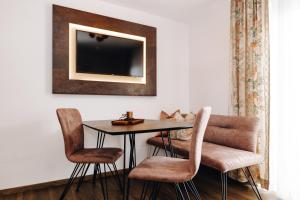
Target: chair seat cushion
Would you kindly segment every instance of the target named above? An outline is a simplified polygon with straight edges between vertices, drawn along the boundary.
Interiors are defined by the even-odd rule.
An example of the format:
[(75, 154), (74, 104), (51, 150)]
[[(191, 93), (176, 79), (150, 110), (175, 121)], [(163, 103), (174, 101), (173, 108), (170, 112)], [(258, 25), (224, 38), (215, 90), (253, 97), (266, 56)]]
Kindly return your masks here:
[(174, 182), (178, 183), (187, 181), (192, 179), (194, 174), (190, 173), (189, 166), (189, 160), (184, 159), (167, 157), (159, 156), (154, 156), (148, 159), (147, 159), (142, 162), (136, 167), (131, 171), (128, 177), (132, 179), (151, 181), (162, 182)]
[(226, 172), (237, 169), (254, 165), (261, 164), (263, 161), (263, 157), (259, 155), (252, 152), (241, 150), (236, 149), (232, 148), (207, 142), (203, 142), (201, 164), (215, 169), (222, 172)]
[[(187, 158), (189, 157), (190, 144), (191, 144), (190, 140), (188, 141), (184, 141), (180, 140), (172, 139), (172, 141), (171, 141), (174, 153), (175, 153), (184, 157)], [(159, 147), (160, 148), (164, 149), (164, 145), (165, 144), (167, 149), (169, 150), (168, 141), (168, 140), (165, 136), (164, 139), (164, 143), (163, 142), (161, 137), (160, 136), (156, 136), (156, 137), (149, 138), (147, 141), (148, 144)]]
[(119, 157), (121, 157), (123, 153), (123, 150), (119, 148), (87, 148), (77, 151), (78, 152), (72, 154), (69, 158), (70, 161), (76, 163), (113, 163), (117, 161)]

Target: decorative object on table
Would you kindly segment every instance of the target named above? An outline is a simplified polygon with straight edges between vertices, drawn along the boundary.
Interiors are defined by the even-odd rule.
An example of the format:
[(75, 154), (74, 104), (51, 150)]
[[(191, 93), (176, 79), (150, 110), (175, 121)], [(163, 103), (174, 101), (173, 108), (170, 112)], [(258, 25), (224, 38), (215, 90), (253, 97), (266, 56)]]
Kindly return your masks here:
[(112, 125), (132, 125), (139, 124), (144, 122), (144, 119), (133, 119), (129, 120), (123, 119), (124, 120), (120, 119), (122, 120), (116, 120), (112, 121)]
[[(156, 28), (126, 21), (59, 6), (53, 4), (53, 81), (52, 92), (56, 94), (86, 94), (109, 95), (148, 96), (156, 96)], [(113, 51), (109, 50), (113, 48)]]
[(139, 124), (144, 122), (144, 119), (134, 119), (133, 116), (133, 112), (131, 111), (127, 111), (125, 115), (124, 113), (120, 118), (121, 119), (112, 121), (112, 125), (132, 125)]
[(133, 119), (133, 112), (129, 111), (126, 112), (126, 116), (127, 118), (125, 119), (129, 120)]
[[(195, 114), (191, 113), (185, 113), (187, 114), (181, 113), (180, 109), (179, 109), (174, 112), (175, 113), (169, 114), (164, 111), (161, 111), (160, 115), (160, 119), (163, 120), (167, 120), (181, 122), (185, 122), (194, 123), (195, 118)], [(175, 130), (170, 132), (170, 135), (172, 139), (185, 140), (190, 140), (192, 136), (193, 130), (194, 129), (186, 129), (182, 130)]]

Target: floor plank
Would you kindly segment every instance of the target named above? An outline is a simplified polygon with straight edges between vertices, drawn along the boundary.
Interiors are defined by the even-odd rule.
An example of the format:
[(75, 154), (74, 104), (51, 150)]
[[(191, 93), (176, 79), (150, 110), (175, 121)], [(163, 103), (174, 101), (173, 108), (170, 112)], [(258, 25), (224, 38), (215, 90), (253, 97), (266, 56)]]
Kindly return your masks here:
[[(203, 200), (217, 200), (221, 199), (221, 189), (220, 174), (212, 170), (204, 169), (200, 169), (199, 174), (195, 178), (195, 183)], [(0, 196), (0, 200), (57, 200), (64, 188), (64, 186), (53, 186), (53, 187), (37, 190), (23, 192), (12, 195)], [(73, 184), (65, 199), (66, 200), (102, 200), (101, 186), (98, 180), (94, 186), (91, 181), (87, 181), (82, 184), (79, 192), (76, 192), (76, 184)], [(228, 182), (228, 200), (257, 200), (250, 186), (236, 182), (229, 179)], [(161, 187), (158, 199), (163, 200), (176, 199), (176, 194), (173, 186), (169, 184), (163, 184)], [(108, 178), (109, 199), (116, 200), (121, 199), (122, 196), (117, 186), (112, 178)], [(130, 199), (134, 200), (139, 199), (141, 193), (142, 187), (142, 183), (137, 181), (133, 181), (132, 186), (130, 192)]]

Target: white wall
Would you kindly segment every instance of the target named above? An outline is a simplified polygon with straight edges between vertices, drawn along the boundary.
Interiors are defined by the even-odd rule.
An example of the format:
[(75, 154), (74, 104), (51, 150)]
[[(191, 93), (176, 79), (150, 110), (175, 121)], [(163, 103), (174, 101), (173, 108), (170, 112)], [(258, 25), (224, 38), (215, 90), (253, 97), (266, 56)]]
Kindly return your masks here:
[(228, 114), (228, 109), (230, 101), (229, 75), (230, 53), (230, 0), (212, 0), (214, 1), (209, 1), (201, 6), (197, 13), (193, 18), (190, 31), (190, 106), (191, 110), (196, 111), (200, 106), (210, 105), (213, 109), (213, 113), (222, 114)]
[[(133, 110), (137, 116), (148, 118), (158, 118), (160, 110), (172, 111), (179, 107), (184, 111), (189, 111), (189, 37), (188, 26), (174, 21), (142, 12), (105, 3), (98, 0), (1, 0), (0, 19), (0, 122), (0, 190), (8, 188), (44, 182), (66, 178), (70, 175), (74, 165), (68, 162), (64, 155), (63, 139), (55, 112), (56, 107), (77, 107), (81, 112), (84, 120), (117, 118), (127, 110)], [(57, 4), (78, 9), (157, 27), (157, 50), (158, 88), (157, 97), (135, 97), (88, 95), (55, 95), (51, 93), (52, 59), (52, 4)], [(221, 43), (220, 49), (217, 48), (219, 42), (213, 41), (213, 48), (205, 54), (203, 47), (199, 52), (200, 58), (196, 63), (194, 58), (192, 72), (199, 72), (200, 84), (208, 80), (204, 78), (211, 74), (221, 66), (225, 67), (224, 63), (225, 59), (221, 58), (211, 63), (216, 57), (205, 58), (212, 50), (224, 51), (224, 35), (218, 39)], [(146, 156), (145, 139), (150, 136), (145, 134), (138, 137), (137, 143), (138, 155), (138, 161)], [(122, 138), (116, 137), (108, 137), (105, 145), (122, 146)], [(202, 98), (208, 88), (201, 89), (193, 87), (193, 91), (198, 89), (199, 98), (191, 97), (204, 103), (208, 102), (208, 97)], [(91, 132), (87, 132), (86, 146), (94, 147), (96, 143), (96, 137)], [(219, 91), (224, 89), (223, 75), (226, 71), (221, 67), (219, 76), (221, 80), (216, 87)], [(203, 39), (211, 39), (208, 35), (208, 30), (202, 33), (204, 38), (198, 41), (204, 45), (209, 45)], [(223, 93), (219, 95), (211, 94), (219, 99), (224, 97)], [(197, 64), (201, 65), (199, 70), (195, 69)], [(214, 31), (214, 26), (209, 28)], [(192, 76), (194, 83), (196, 78)], [(193, 100), (193, 106), (197, 102)]]

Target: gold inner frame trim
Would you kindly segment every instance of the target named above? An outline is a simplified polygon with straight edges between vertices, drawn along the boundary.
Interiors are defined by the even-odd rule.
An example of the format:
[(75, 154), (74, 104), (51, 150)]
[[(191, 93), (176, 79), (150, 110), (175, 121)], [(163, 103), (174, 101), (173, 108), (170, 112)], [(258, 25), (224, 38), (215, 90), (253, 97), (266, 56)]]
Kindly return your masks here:
[[(142, 84), (146, 84), (146, 38), (144, 37), (133, 35), (118, 32), (97, 28), (81, 25), (69, 23), (69, 79), (72, 80), (98, 81), (103, 82), (108, 82), (129, 83)], [(143, 77), (134, 77), (126, 76), (108, 75), (94, 74), (84, 73), (77, 73), (76, 70), (76, 30), (84, 31), (89, 32), (108, 35), (128, 39), (135, 40), (143, 42)]]

